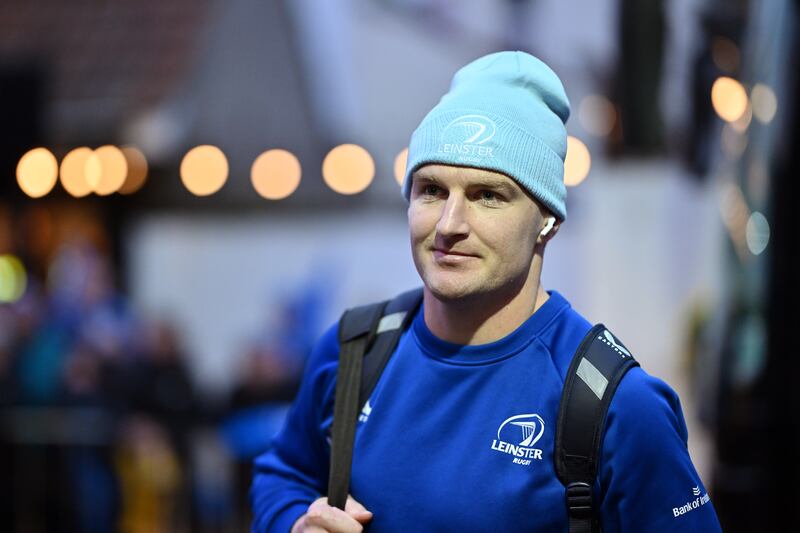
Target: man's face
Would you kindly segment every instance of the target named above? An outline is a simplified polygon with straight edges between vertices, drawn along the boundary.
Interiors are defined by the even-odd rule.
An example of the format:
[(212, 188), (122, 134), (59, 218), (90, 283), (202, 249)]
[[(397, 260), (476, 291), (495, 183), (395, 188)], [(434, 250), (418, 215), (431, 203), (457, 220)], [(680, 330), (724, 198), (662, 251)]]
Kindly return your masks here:
[(513, 180), (502, 174), (485, 170), (445, 165), (427, 165), (417, 170), (413, 176), (408, 215), (412, 253), (416, 267), (427, 288), (440, 300), (453, 300), (470, 296), (491, 293), (522, 285), (528, 277), (544, 215), (535, 201)]

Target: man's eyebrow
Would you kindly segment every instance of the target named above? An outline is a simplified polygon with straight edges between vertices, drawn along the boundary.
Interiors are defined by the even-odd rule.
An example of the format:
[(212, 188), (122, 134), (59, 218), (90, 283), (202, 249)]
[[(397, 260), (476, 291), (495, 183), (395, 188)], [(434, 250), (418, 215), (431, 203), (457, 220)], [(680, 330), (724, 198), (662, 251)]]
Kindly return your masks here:
[[(468, 183), (468, 187), (475, 189), (490, 189), (506, 193), (510, 195), (516, 193), (517, 189), (512, 184), (502, 180), (490, 178), (484, 178)], [(413, 179), (415, 183), (422, 182), (429, 184), (434, 184), (439, 185), (441, 182), (436, 175), (422, 172), (415, 172), (413, 175)]]
[(470, 187), (477, 188), (481, 188), (492, 189), (509, 193), (513, 193), (517, 190), (510, 184), (504, 181), (487, 179), (489, 180), (481, 180), (470, 184)]
[(415, 173), (412, 175), (413, 183), (423, 182), (433, 184), (439, 184), (440, 182), (436, 176), (427, 174)]

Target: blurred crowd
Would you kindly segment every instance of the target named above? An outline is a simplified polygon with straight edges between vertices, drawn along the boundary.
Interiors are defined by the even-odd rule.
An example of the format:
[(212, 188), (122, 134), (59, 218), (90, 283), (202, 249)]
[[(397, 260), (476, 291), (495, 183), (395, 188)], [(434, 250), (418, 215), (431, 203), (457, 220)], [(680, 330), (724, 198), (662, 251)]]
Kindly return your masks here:
[(63, 243), (39, 282), (32, 276), (23, 297), (14, 304), (0, 305), (0, 477), (2, 530), (12, 532), (122, 532), (241, 531), (249, 521), (247, 499), (251, 458), (263, 450), (281, 421), (287, 403), (294, 395), (311, 335), (303, 333), (302, 306), (286, 305), (280, 334), (258, 336), (238, 358), (240, 378), (226, 394), (210, 394), (194, 384), (190, 358), (182, 346), (180, 326), (161, 317), (141, 316), (118, 289), (110, 258), (88, 242)]

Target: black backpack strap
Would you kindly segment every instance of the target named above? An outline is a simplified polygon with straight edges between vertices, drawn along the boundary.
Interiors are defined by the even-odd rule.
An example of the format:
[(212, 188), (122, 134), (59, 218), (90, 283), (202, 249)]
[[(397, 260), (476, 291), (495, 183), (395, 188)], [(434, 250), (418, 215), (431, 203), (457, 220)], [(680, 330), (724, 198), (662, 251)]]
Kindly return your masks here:
[(555, 438), (555, 464), (557, 476), (566, 487), (566, 501), (568, 512), (570, 533), (591, 533), (600, 530), (592, 494), (601, 450), (604, 425), (608, 409), (616, 389), (626, 372), (638, 364), (621, 342), (602, 324), (598, 324), (587, 333), (573, 357), (565, 382), (561, 400)]
[(394, 350), (401, 334), (413, 316), (422, 299), (422, 288), (401, 294), (389, 301), (348, 309), (341, 317), (339, 323), (339, 333), (340, 351), (335, 394), (328, 493), (329, 505), (344, 509), (349, 489), (355, 430), (359, 411), (369, 397)]
[(386, 302), (349, 309), (342, 316), (339, 323), (339, 336), (340, 350), (335, 393), (334, 414), (332, 429), (331, 455), (328, 490), (328, 501), (330, 505), (343, 510), (348, 493), (351, 468), (355, 429), (359, 407), (358, 394), (362, 371), (363, 355), (373, 342)]
[(378, 327), (374, 343), (364, 357), (362, 376), (359, 394), (359, 406), (363, 407), (369, 399), (387, 363), (394, 352), (400, 337), (415, 314), (422, 300), (423, 294), (422, 287), (405, 292), (399, 295), (387, 303)]

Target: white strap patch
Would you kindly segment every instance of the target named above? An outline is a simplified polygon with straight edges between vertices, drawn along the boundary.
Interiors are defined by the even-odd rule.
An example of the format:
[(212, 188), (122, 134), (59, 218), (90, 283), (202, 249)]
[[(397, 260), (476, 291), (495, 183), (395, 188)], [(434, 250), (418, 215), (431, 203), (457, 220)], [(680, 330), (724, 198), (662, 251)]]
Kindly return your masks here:
[(377, 330), (377, 334), (392, 330), (397, 329), (401, 326), (406, 313), (401, 311), (393, 314), (387, 315), (381, 318)]
[(601, 401), (609, 381), (603, 375), (594, 365), (585, 358), (582, 358), (576, 373), (594, 393)]

